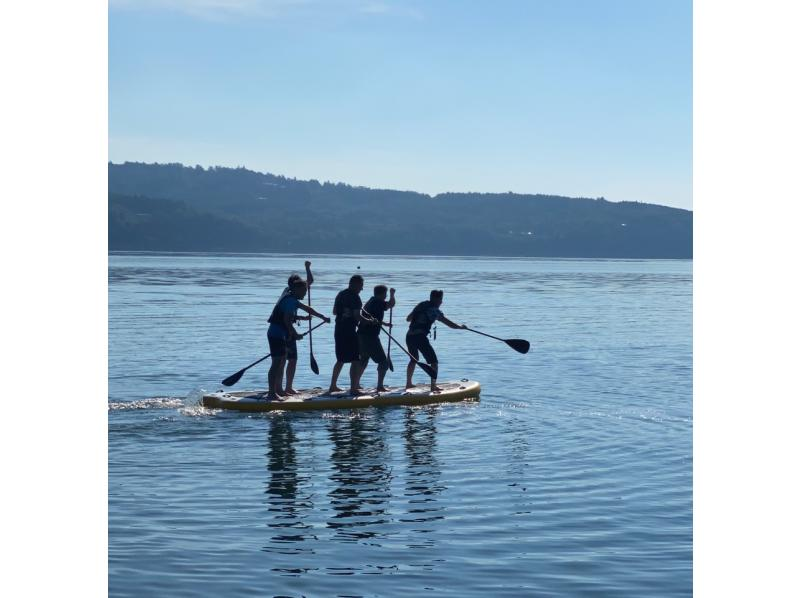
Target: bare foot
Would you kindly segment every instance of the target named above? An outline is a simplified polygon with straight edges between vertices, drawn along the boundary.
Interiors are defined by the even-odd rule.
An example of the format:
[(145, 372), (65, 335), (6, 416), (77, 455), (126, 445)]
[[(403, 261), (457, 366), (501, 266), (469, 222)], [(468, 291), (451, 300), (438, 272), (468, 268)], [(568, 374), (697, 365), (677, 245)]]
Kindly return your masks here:
[(288, 395), (293, 395), (298, 394), (298, 391), (297, 391), (292, 388), (286, 388), (285, 390), (285, 394)]
[(267, 400), (274, 401), (281, 400), (282, 397), (276, 393), (268, 393), (266, 397)]
[(330, 394), (336, 392), (342, 392), (343, 389), (338, 387), (339, 386), (333, 386), (328, 389), (327, 394)]
[(434, 386), (431, 388), (431, 392), (441, 392), (443, 389), (437, 386)]
[(408, 390), (408, 389), (412, 389), (416, 386), (412, 383), (410, 384), (406, 384), (405, 388)]
[(362, 393), (358, 390), (360, 389), (352, 389), (349, 391), (349, 395), (352, 396), (360, 396)]
[(376, 392), (389, 392), (389, 390), (387, 387), (383, 386), (380, 386), (376, 388)]

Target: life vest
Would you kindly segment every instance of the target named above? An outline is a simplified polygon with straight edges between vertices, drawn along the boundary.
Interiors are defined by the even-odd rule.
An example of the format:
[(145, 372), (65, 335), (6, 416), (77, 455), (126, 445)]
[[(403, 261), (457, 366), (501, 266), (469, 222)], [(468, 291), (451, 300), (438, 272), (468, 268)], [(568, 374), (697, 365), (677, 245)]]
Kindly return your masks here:
[(273, 324), (284, 325), (284, 320), (281, 314), (280, 307), (283, 302), (292, 295), (288, 294), (284, 294), (275, 305), (269, 318), (268, 319), (268, 323)]

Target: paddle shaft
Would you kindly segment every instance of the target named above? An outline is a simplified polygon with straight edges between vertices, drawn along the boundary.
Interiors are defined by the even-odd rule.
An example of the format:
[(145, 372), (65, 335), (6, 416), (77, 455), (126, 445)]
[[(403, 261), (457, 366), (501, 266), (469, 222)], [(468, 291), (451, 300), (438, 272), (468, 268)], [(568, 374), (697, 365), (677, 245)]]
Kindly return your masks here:
[[(310, 267), (310, 262), (306, 260), (305, 266), (307, 277), (306, 281), (308, 289), (308, 306), (311, 307), (311, 286), (313, 282), (313, 276)], [(311, 325), (311, 317), (309, 317), (308, 324), (309, 329), (308, 331), (309, 337), (310, 359), (312, 366), (312, 372), (314, 369), (316, 362), (313, 355), (313, 336), (311, 336), (311, 332), (313, 329)]]
[[(390, 355), (391, 353), (391, 346), (392, 340), (390, 337), (387, 344), (387, 359), (389, 367), (394, 372), (393, 364), (392, 364)], [(390, 307), (390, 317), (389, 319), (390, 329), (392, 326), (393, 307)]]
[[(311, 266), (311, 262), (306, 260), (305, 265), (307, 277), (308, 297), (308, 303), (310, 309), (311, 307), (311, 289), (314, 279), (310, 266)], [(309, 341), (310, 369), (315, 375), (319, 375), (319, 367), (313, 353), (313, 337), (309, 336)], [(309, 316), (309, 335), (310, 335), (313, 329), (311, 326), (311, 319)]]
[(486, 333), (475, 330), (471, 328), (467, 327), (465, 329), (484, 336), (505, 342), (507, 340)]

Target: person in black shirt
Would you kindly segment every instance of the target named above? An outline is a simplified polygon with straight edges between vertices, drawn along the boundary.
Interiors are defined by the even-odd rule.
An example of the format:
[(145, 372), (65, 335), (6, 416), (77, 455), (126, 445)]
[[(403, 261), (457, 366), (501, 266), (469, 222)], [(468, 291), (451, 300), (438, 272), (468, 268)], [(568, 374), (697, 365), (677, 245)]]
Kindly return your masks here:
[(383, 383), (384, 379), (389, 366), (387, 357), (382, 346), (380, 338), (380, 329), (381, 325), (388, 327), (392, 325), (382, 321), (385, 311), (395, 306), (395, 288), (390, 289), (390, 300), (386, 302), (387, 289), (386, 285), (379, 285), (374, 288), (374, 294), (363, 307), (362, 315), (371, 317), (373, 321), (362, 319), (359, 323), (357, 332), (358, 336), (360, 360), (356, 383), (360, 383), (361, 376), (365, 370), (370, 358), (378, 365), (378, 378), (376, 392), (388, 392)]
[(359, 296), (364, 284), (363, 276), (353, 275), (350, 280), (348, 288), (341, 291), (336, 296), (333, 309), (335, 317), (335, 326), (334, 335), (336, 356), (337, 360), (333, 369), (329, 393), (343, 390), (337, 386), (338, 377), (344, 364), (350, 363), (351, 394), (356, 395), (358, 391), (359, 352), (356, 328), (358, 323), (362, 319), (360, 313), (362, 306), (362, 302)]
[[(439, 308), (443, 301), (443, 290), (432, 290), (428, 301), (420, 302), (406, 318), (410, 323), (406, 338), (406, 342), (409, 353), (418, 361), (420, 351), (427, 362), (438, 374), (438, 358), (428, 339), (431, 328), (435, 321), (439, 321), (454, 329), (465, 329), (466, 325), (456, 324), (445, 317)], [(413, 388), (412, 378), (416, 363), (410, 359), (407, 369), (407, 389)], [(436, 377), (431, 377), (431, 392), (442, 390), (435, 385)]]

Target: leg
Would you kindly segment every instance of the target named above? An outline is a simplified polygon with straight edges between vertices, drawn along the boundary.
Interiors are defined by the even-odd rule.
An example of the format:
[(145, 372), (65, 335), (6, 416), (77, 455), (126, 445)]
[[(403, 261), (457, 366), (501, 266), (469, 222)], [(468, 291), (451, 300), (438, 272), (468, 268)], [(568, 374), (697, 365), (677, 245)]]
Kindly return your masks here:
[(406, 334), (406, 343), (408, 351), (413, 359), (410, 360), (407, 369), (406, 389), (410, 389), (414, 387), (412, 379), (415, 368), (416, 362), (419, 358), (419, 350), (417, 345), (418, 339), (421, 335), (414, 335)]
[[(387, 392), (388, 389), (383, 384), (386, 373), (388, 369), (388, 359), (385, 353), (379, 337), (375, 336), (367, 346), (367, 351), (364, 356), (368, 355), (377, 365), (378, 378), (376, 390), (379, 392)], [(366, 367), (367, 361), (362, 364)]]
[(359, 396), (359, 383), (362, 370), (360, 361), (355, 360), (351, 362), (350, 369), (350, 394), (354, 396)]
[(343, 390), (336, 385), (339, 375), (344, 364), (343, 362), (337, 360), (334, 366), (332, 376), (331, 383), (330, 387), (328, 391), (330, 393), (339, 391)]
[(268, 394), (268, 398), (275, 399), (280, 396), (277, 391), (279, 380), (279, 373), (283, 369), (285, 360), (283, 356), (272, 357), (272, 363), (268, 375), (269, 385)]
[(386, 374), (388, 370), (388, 359), (387, 359), (378, 365), (378, 375), (377, 392), (387, 392), (388, 388), (384, 387), (384, 379)]
[[(436, 385), (436, 377), (432, 377), (431, 380), (431, 392), (437, 392), (442, 390), (441, 388)], [(433, 368), (435, 373), (438, 373), (438, 362), (433, 361), (435, 362), (430, 363), (431, 367)]]
[(434, 371), (434, 376), (431, 377), (431, 392), (437, 392), (443, 390), (436, 385), (436, 379), (438, 376), (438, 358), (427, 337), (423, 337), (419, 344), (419, 349), (425, 360), (431, 367)]
[(412, 380), (413, 375), (415, 367), (415, 362), (412, 360), (410, 360), (407, 367), (407, 372), (406, 390), (414, 387)]
[(283, 386), (283, 382), (284, 372), (286, 362), (284, 358), (282, 361), (282, 366), (277, 373), (275, 383), (275, 393), (282, 397), (285, 393)]
[(293, 387), (293, 381), (296, 370), (297, 362), (297, 358), (293, 359), (288, 359), (286, 365), (286, 381), (285, 392), (290, 395), (297, 394)]

